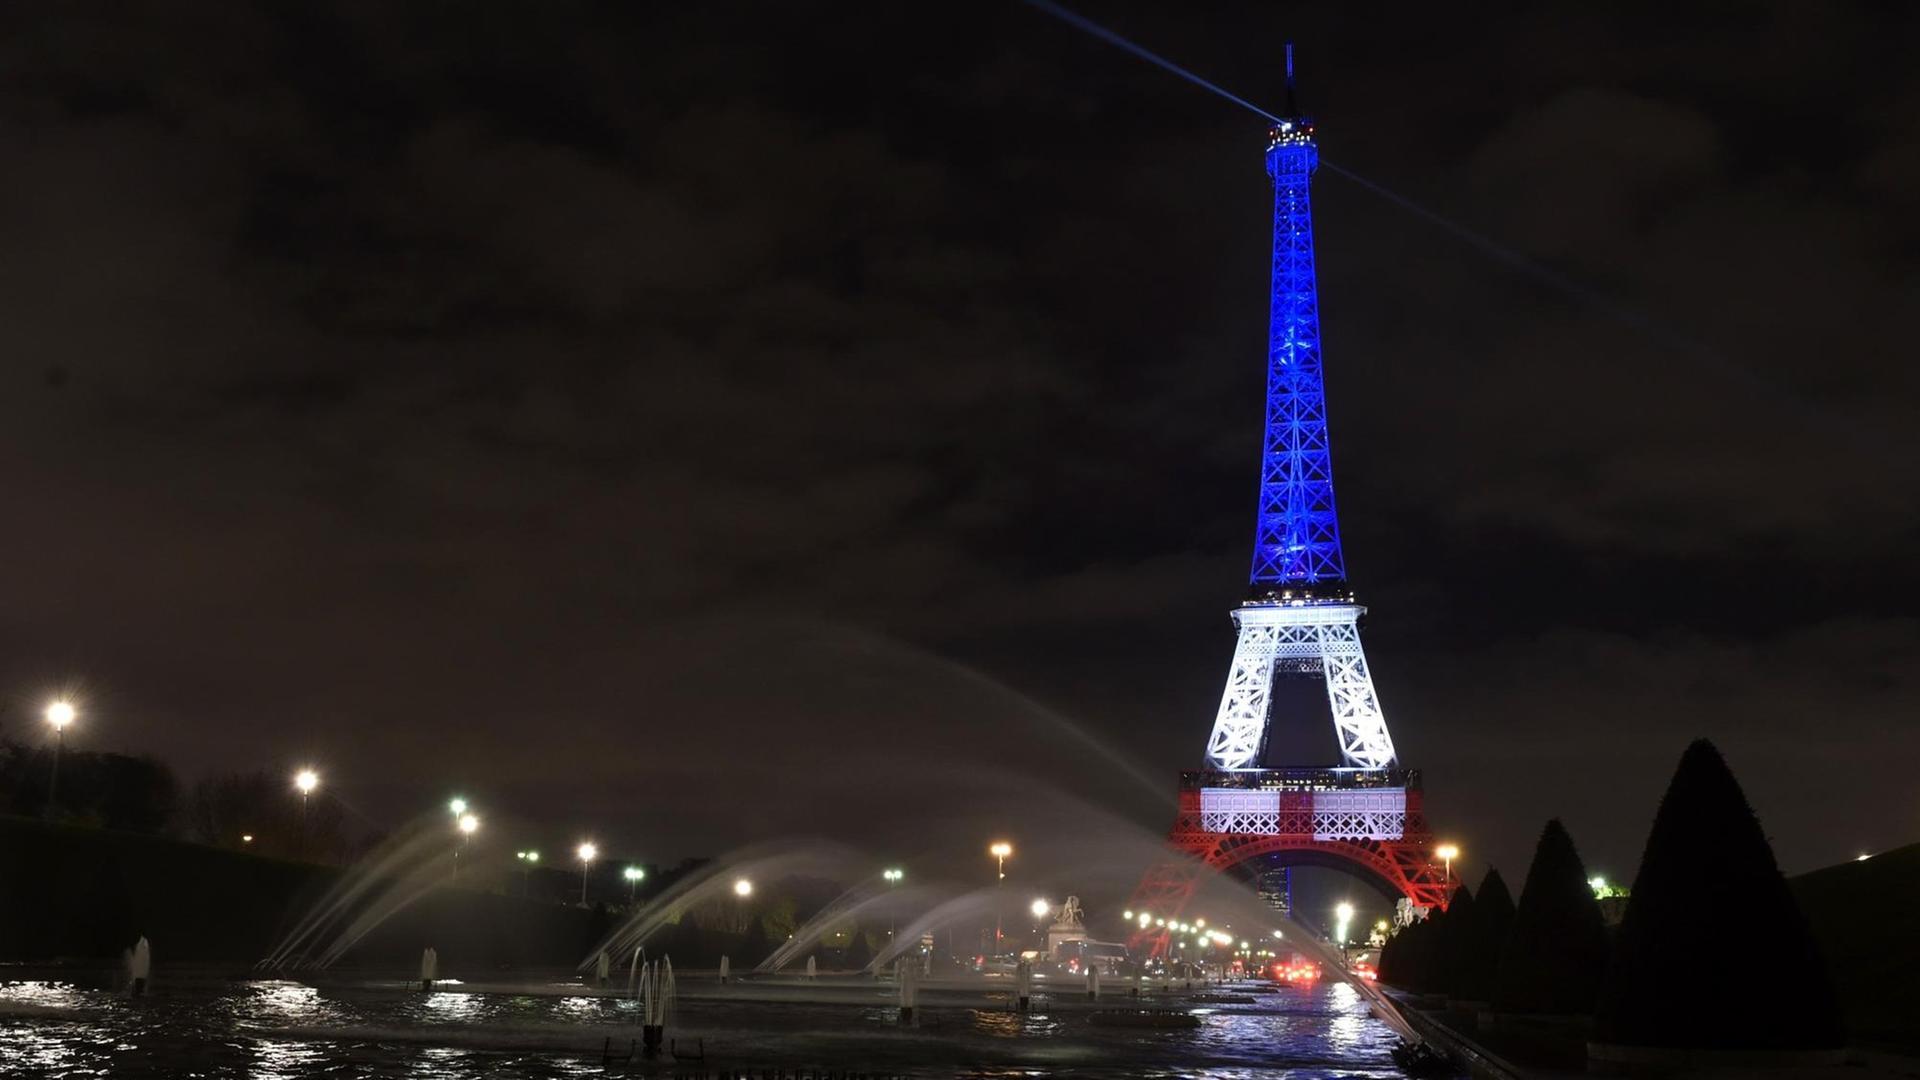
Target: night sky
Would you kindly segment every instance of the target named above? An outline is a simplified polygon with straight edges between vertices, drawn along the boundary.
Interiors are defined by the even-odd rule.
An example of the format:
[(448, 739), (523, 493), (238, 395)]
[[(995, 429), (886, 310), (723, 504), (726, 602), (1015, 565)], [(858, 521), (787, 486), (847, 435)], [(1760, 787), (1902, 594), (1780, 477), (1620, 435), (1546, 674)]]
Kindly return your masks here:
[[(1271, 203), (1262, 120), (1015, 2), (861, 6), (364, 3), (18, 4), (0, 14), (0, 484), (8, 509), (0, 540), (0, 732), (38, 741), (47, 693), (77, 687), (84, 712), (69, 745), (160, 754), (184, 774), (317, 762), (337, 797), (388, 825), (466, 792), (508, 833), (557, 844), (582, 833), (661, 861), (809, 831), (904, 855), (979, 861), (990, 833), (1058, 844), (1094, 813), (1163, 831), (1178, 769), (1198, 767), (1227, 667), (1250, 555), (1263, 390)], [(1540, 823), (1561, 815), (1595, 869), (1630, 875), (1659, 793), (1687, 740), (1708, 734), (1726, 751), (1789, 871), (1920, 838), (1911, 768), (1920, 755), (1920, 385), (1909, 339), (1920, 308), (1920, 24), (1904, 6), (1748, 5), (1691, 18), (1663, 4), (1562, 8), (1131, 7), (1087, 0), (1084, 13), (1273, 108), (1289, 38), (1325, 157), (1537, 262), (1524, 271), (1323, 168), (1315, 188), (1327, 381), (1348, 571), (1366, 605), (1368, 652), (1403, 762), (1424, 769), (1435, 827), (1518, 882)], [(1323, 693), (1310, 683), (1273, 743), (1290, 764), (1334, 763)]]

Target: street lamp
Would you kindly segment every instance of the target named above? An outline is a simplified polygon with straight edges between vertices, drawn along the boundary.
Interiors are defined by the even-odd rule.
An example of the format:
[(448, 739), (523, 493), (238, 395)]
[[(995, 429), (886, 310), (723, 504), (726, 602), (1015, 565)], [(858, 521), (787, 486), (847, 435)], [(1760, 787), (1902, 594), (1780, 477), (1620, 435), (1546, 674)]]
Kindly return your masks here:
[[(898, 884), (904, 877), (904, 870), (896, 868), (888, 868), (882, 873), (883, 878), (888, 884), (890, 888)], [(889, 922), (888, 941), (892, 941), (895, 935), (896, 926), (894, 913), (889, 910)]]
[(1435, 850), (1435, 855), (1442, 859), (1445, 865), (1446, 882), (1450, 884), (1451, 878), (1451, 862), (1460, 855), (1458, 847), (1450, 843), (1438, 846)]
[(751, 896), (754, 888), (753, 883), (749, 880), (745, 878), (740, 878), (735, 881), (733, 885), (733, 891), (737, 897), (744, 898)]
[(1003, 841), (997, 841), (989, 846), (989, 854), (996, 858), (997, 862), (998, 879), (1003, 880), (1005, 876), (1004, 867), (1005, 860), (1013, 854), (1013, 849), (1010, 843)]
[(66, 699), (58, 699), (45, 706), (44, 715), (46, 720), (56, 731), (56, 747), (51, 773), (47, 809), (50, 818), (56, 803), (58, 774), (64, 743), (64, 730), (77, 717), (77, 709)]
[(538, 863), (540, 856), (537, 850), (516, 851), (516, 859), (522, 862), (523, 868), (523, 899), (527, 897), (529, 890), (530, 871)]
[(635, 900), (637, 888), (637, 884), (646, 877), (644, 870), (636, 866), (629, 865), (623, 869), (623, 876), (630, 884), (630, 904)]
[(469, 804), (463, 797), (453, 797), (448, 804), (449, 811), (456, 819), (467, 813)]
[(311, 768), (302, 768), (296, 772), (293, 783), (296, 790), (301, 794), (300, 847), (304, 855), (309, 846), (308, 807), (310, 795), (319, 786), (320, 780), (318, 773)]
[(590, 841), (580, 843), (576, 850), (576, 855), (583, 867), (582, 876), (581, 904), (586, 906), (588, 891), (588, 880), (592, 862), (597, 858), (598, 852), (597, 845)]
[(1354, 914), (1354, 907), (1349, 903), (1343, 902), (1338, 904), (1335, 910), (1337, 920), (1335, 934), (1341, 949), (1343, 967), (1347, 962), (1347, 941), (1350, 922)]
[(1029, 907), (1035, 919), (1043, 919), (1051, 912), (1051, 906), (1048, 900), (1044, 898), (1036, 898)]
[(480, 826), (480, 820), (476, 815), (469, 813), (463, 813), (457, 819), (456, 826), (461, 835), (461, 841), (455, 852), (453, 877), (457, 880), (460, 856), (468, 850), (472, 834), (477, 831)]
[[(1004, 869), (1005, 860), (1013, 854), (1012, 845), (1005, 841), (994, 841), (989, 848), (989, 854), (997, 859), (997, 882), (1003, 882), (1006, 876)], [(1002, 919), (999, 902), (996, 898), (995, 907), (996, 921), (994, 931), (994, 956), (999, 957), (1003, 935), (1002, 928)]]

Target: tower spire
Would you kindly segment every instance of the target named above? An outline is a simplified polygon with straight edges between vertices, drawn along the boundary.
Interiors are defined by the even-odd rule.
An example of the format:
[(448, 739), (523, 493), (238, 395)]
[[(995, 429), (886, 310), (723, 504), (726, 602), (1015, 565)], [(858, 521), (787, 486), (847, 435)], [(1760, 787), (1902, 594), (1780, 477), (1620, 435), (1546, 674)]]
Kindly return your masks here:
[(1297, 117), (1295, 69), (1294, 60), (1294, 44), (1288, 41), (1285, 45), (1285, 116), (1289, 118)]
[(1288, 115), (1271, 127), (1265, 165), (1275, 187), (1266, 423), (1255, 551), (1250, 584), (1255, 599), (1322, 595), (1346, 599), (1344, 566), (1334, 497), (1321, 365), (1310, 185), (1318, 161), (1313, 121), (1294, 110), (1293, 47), (1287, 46)]

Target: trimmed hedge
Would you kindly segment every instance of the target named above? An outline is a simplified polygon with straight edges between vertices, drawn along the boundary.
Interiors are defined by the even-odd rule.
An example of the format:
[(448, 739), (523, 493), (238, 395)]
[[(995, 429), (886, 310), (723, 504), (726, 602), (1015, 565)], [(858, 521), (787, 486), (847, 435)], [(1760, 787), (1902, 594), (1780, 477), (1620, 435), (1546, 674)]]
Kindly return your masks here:
[(1609, 944), (1603, 918), (1588, 883), (1586, 871), (1571, 838), (1557, 818), (1548, 822), (1541, 836), (1501, 955), (1494, 988), (1493, 1005), (1504, 1012), (1551, 1014), (1583, 1014), (1592, 1012), (1608, 960)]
[(1657, 813), (1618, 936), (1595, 1025), (1597, 1041), (1627, 1045), (1726, 1050), (1816, 1050), (1844, 1046), (1844, 1034), (1826, 964), (1752, 809), (1716, 747), (1701, 739), (1686, 749)]
[(1499, 961), (1515, 912), (1515, 905), (1507, 886), (1497, 869), (1489, 869), (1477, 890), (1471, 932), (1471, 944), (1460, 973), (1457, 996), (1467, 1000), (1490, 1001), (1496, 981)]

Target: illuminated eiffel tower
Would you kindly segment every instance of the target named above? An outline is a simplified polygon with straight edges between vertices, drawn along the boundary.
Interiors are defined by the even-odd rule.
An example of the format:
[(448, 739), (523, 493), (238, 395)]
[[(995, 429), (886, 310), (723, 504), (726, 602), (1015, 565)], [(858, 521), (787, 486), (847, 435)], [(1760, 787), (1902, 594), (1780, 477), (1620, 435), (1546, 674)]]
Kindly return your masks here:
[[(1400, 767), (1360, 640), (1361, 607), (1348, 586), (1335, 501), (1323, 379), (1310, 184), (1319, 159), (1314, 124), (1294, 106), (1292, 47), (1287, 48), (1287, 110), (1269, 131), (1265, 161), (1275, 191), (1266, 420), (1255, 546), (1248, 599), (1231, 613), (1239, 635), (1202, 770), (1181, 774), (1179, 813), (1169, 843), (1183, 855), (1150, 871), (1131, 904), (1141, 922), (1135, 941), (1166, 940), (1150, 920), (1179, 915), (1204, 870), (1252, 873), (1303, 863), (1338, 866), (1420, 907), (1444, 906), (1450, 889), (1422, 811), (1419, 773)], [(1264, 769), (1275, 679), (1320, 678), (1326, 689), (1343, 762), (1333, 767)]]

